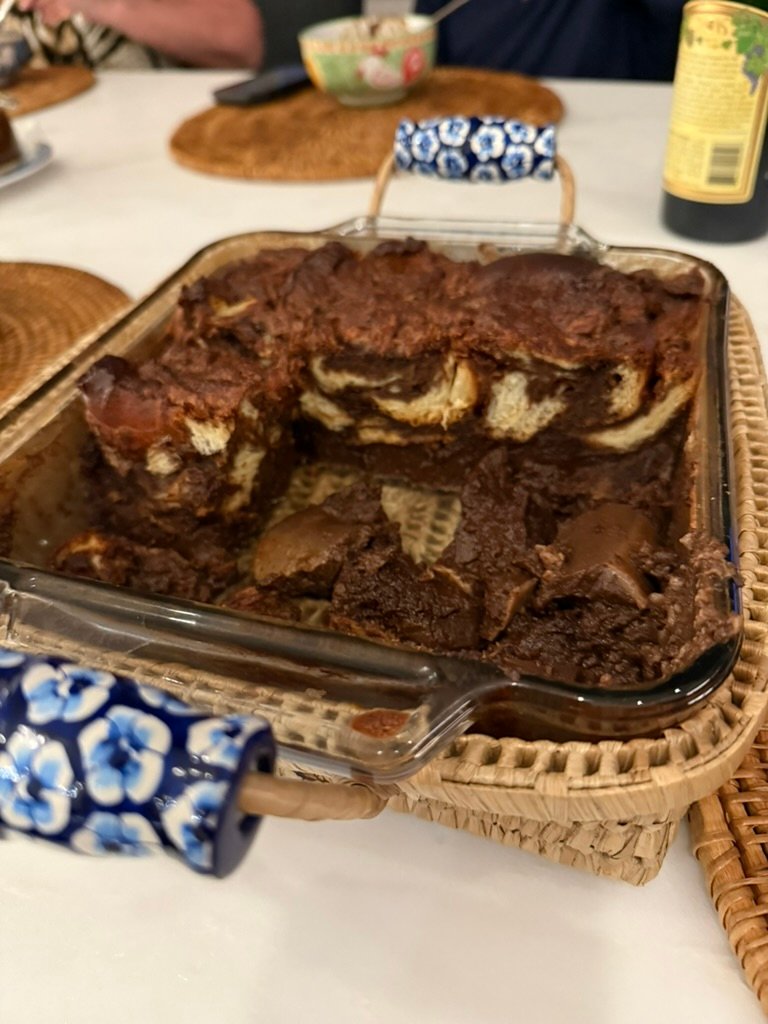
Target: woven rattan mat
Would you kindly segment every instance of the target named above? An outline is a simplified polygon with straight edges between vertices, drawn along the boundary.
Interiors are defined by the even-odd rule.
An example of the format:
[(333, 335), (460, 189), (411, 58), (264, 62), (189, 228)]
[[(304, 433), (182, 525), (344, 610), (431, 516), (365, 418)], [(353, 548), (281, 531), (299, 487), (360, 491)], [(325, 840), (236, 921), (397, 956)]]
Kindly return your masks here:
[(69, 360), (78, 349), (78, 341), (126, 306), (129, 298), (120, 289), (91, 274), (69, 267), (42, 264), (7, 262), (0, 265), (0, 417)]
[(197, 171), (239, 178), (290, 181), (347, 179), (373, 176), (392, 144), (396, 125), (402, 117), (420, 118), (457, 113), (505, 115), (537, 123), (560, 121), (564, 108), (557, 95), (531, 78), (513, 74), (467, 69), (442, 68), (434, 71), (424, 85), (396, 105), (366, 109), (345, 107), (332, 98), (310, 87), (278, 101), (247, 108), (216, 106), (182, 123), (171, 139), (171, 152), (178, 162)]
[(7, 111), (10, 116), (21, 116), (67, 100), (89, 89), (96, 81), (94, 74), (87, 67), (73, 66), (52, 66), (41, 68), (25, 68), (16, 82), (2, 91), (3, 95), (8, 97), (14, 102)]
[[(704, 872), (711, 897), (731, 944), (764, 1011), (768, 1014), (768, 728), (762, 728), (740, 768), (718, 792), (694, 804), (690, 817), (694, 852)], [(751, 513), (751, 527), (758, 541), (756, 557), (742, 566), (746, 601), (752, 603), (752, 615), (765, 630), (768, 617), (768, 434), (765, 430), (765, 408), (766, 388), (764, 372), (759, 366), (763, 387), (756, 397), (750, 418), (763, 425), (762, 441), (755, 447), (754, 462), (755, 485)]]

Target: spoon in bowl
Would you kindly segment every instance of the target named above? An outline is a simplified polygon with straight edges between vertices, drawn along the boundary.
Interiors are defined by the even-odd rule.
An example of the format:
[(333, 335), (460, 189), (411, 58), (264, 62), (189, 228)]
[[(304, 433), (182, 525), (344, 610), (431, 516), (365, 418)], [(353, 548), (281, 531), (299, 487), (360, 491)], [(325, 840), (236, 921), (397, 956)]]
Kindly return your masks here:
[(470, 0), (451, 0), (449, 2), (435, 12), (431, 20), (435, 25), (459, 9), (467, 4)]

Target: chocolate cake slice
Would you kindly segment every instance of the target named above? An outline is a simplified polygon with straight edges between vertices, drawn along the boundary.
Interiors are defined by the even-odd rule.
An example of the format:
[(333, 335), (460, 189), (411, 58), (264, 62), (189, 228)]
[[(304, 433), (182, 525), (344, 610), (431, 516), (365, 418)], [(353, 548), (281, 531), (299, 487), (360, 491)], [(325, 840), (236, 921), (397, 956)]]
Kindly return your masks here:
[(161, 357), (137, 367), (117, 357), (106, 357), (93, 366), (82, 382), (86, 419), (108, 471), (99, 470), (96, 489), (101, 492), (129, 493), (142, 509), (141, 521), (148, 536), (154, 531), (172, 534), (211, 521), (224, 525), (257, 520), (273, 495), (284, 487), (290, 470), (293, 441), (290, 430), (293, 388), (288, 367), (278, 354), (273, 360), (263, 354), (253, 354), (217, 339), (197, 346), (172, 344)]
[(10, 121), (4, 111), (0, 107), (0, 174), (13, 170), (21, 162), (22, 154)]
[[(623, 274), (585, 258), (552, 254), (530, 254), (506, 257), (487, 264), (455, 262), (417, 242), (383, 244), (361, 259), (339, 258), (327, 274), (327, 291), (312, 314), (329, 328), (307, 358), (312, 383), (301, 396), (303, 412), (351, 445), (449, 444), (468, 435), (523, 444), (551, 428), (605, 449), (630, 450), (659, 433), (690, 398), (697, 378), (691, 343), (701, 325), (703, 280), (696, 273), (675, 279), (669, 286), (652, 276)], [(309, 261), (296, 269), (295, 282), (310, 272)], [(286, 292), (286, 308), (293, 308), (294, 295)]]

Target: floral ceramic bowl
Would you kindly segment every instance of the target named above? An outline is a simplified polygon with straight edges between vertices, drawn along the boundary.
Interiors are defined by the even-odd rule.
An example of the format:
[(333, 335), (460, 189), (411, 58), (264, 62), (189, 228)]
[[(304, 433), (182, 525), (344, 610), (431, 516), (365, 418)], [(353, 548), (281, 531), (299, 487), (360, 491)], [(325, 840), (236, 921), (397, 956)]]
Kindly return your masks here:
[(0, 88), (7, 87), (15, 81), (23, 67), (31, 60), (31, 49), (26, 39), (19, 33), (8, 31), (0, 31)]
[(425, 78), (435, 65), (436, 29), (431, 17), (417, 15), (409, 15), (395, 18), (343, 18), (319, 23), (304, 30), (298, 37), (303, 60), (309, 75), (317, 88), (334, 95), (343, 104), (358, 106), (384, 105), (401, 99), (407, 91)]

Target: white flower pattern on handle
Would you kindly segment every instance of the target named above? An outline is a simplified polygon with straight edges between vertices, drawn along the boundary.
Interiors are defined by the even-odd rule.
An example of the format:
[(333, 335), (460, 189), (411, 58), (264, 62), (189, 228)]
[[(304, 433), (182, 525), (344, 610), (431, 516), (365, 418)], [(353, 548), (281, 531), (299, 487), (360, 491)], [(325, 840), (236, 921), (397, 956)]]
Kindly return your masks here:
[(255, 716), (237, 715), (210, 718), (165, 691), (96, 669), (82, 668), (55, 658), (34, 657), (0, 647), (0, 832), (7, 826), (87, 854), (119, 853), (136, 857), (165, 847), (181, 851), (189, 865), (203, 872), (228, 873), (241, 860), (254, 836), (258, 816), (244, 829), (233, 792), (245, 749), (255, 745), (259, 753), (259, 770), (271, 771), (275, 745), (267, 722)]
[(402, 118), (400, 121), (396, 130), (396, 138), (406, 143), (414, 131), (416, 126), (414, 121), (409, 118)]
[(162, 824), (171, 843), (195, 866), (203, 870), (210, 870), (213, 862), (213, 844), (223, 803), (227, 790), (227, 783), (202, 781), (189, 786), (175, 802), (166, 807), (162, 813)]
[(93, 855), (100, 855), (115, 853), (132, 856), (143, 856), (156, 851), (162, 846), (160, 838), (150, 824), (142, 815), (130, 812), (119, 814), (102, 811), (95, 811), (90, 814), (81, 828), (74, 832), (70, 839), (70, 845), (78, 852)]
[(69, 824), (74, 774), (64, 746), (59, 741), (48, 741), (27, 727), (22, 727), (9, 738), (4, 750), (0, 751), (0, 819), (12, 828), (52, 836), (62, 832)]
[(448, 179), (497, 182), (530, 176), (540, 179), (551, 179), (554, 169), (556, 142), (554, 125), (539, 126), (491, 115), (482, 117), (467, 117), (457, 116), (424, 120), (415, 123), (408, 118), (401, 121), (395, 133), (394, 150), (395, 165), (401, 170)]
[(438, 136), (440, 141), (444, 146), (455, 147), (461, 147), (466, 141), (469, 135), (471, 128), (471, 123), (469, 119), (465, 117), (452, 117), (442, 121), (438, 126)]
[(436, 129), (431, 128), (420, 128), (415, 131), (411, 138), (411, 147), (415, 160), (420, 163), (427, 163), (433, 160), (437, 155), (440, 149), (440, 143)]
[(23, 654), (12, 650), (0, 648), (0, 670), (16, 668), (24, 662), (25, 658)]
[(503, 127), (497, 124), (486, 124), (475, 132), (470, 140), (470, 147), (480, 161), (485, 162), (494, 159), (499, 159), (504, 153), (507, 141)]
[(552, 178), (554, 171), (554, 164), (552, 160), (542, 160), (537, 166), (533, 172), (533, 177), (539, 179), (548, 180)]
[(494, 183), (502, 180), (502, 174), (498, 167), (495, 163), (490, 164), (478, 164), (470, 171), (470, 180), (474, 182), (485, 182)]
[(509, 138), (510, 143), (515, 144), (520, 144), (533, 145), (539, 133), (537, 127), (518, 120), (509, 120), (505, 122), (505, 130)]
[(115, 676), (103, 671), (83, 669), (75, 665), (65, 664), (56, 667), (48, 664), (36, 663), (23, 674), (22, 689), (28, 703), (28, 720), (37, 726), (56, 720), (71, 722), (84, 720), (100, 709), (109, 700), (109, 692), (115, 683)]
[(410, 168), (414, 161), (414, 159), (409, 146), (398, 139), (395, 143), (394, 151), (396, 164), (402, 170), (406, 170)]
[(233, 772), (238, 767), (246, 739), (260, 729), (260, 723), (249, 716), (230, 715), (225, 717), (204, 719), (192, 725), (188, 732), (187, 749), (190, 753), (207, 763), (224, 767)]
[(85, 788), (91, 797), (105, 806), (118, 804), (127, 798), (137, 804), (145, 803), (157, 792), (165, 767), (164, 757), (171, 747), (171, 732), (159, 718), (125, 706), (116, 705), (109, 709), (106, 716), (91, 723), (80, 733), (79, 742), (85, 773)]
[(555, 141), (555, 131), (554, 126), (549, 125), (540, 132), (533, 144), (533, 148), (536, 153), (549, 159), (553, 159), (555, 155), (556, 142)]
[(530, 173), (533, 163), (533, 154), (530, 147), (522, 144), (510, 144), (501, 160), (501, 166), (505, 173), (510, 178), (523, 177)]
[(437, 166), (441, 173), (441, 176), (449, 178), (461, 178), (466, 174), (468, 167), (468, 162), (466, 158), (460, 151), (456, 150), (447, 149), (441, 151), (438, 155), (436, 161)]

